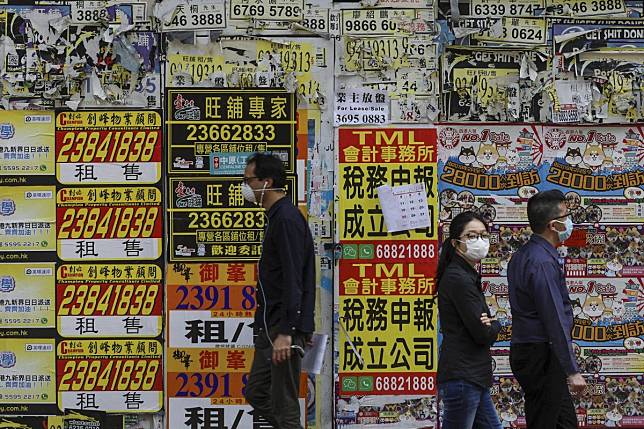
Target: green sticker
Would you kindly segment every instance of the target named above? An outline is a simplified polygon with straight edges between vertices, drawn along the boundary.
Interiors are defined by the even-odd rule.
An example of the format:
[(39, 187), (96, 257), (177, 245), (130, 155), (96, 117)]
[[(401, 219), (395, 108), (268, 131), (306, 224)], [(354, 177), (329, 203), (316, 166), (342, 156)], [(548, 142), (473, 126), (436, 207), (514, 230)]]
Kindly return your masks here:
[(344, 392), (345, 391), (356, 391), (358, 388), (357, 377), (353, 376), (349, 377), (347, 377), (343, 378), (342, 383)]
[(358, 382), (358, 390), (363, 391), (372, 391), (373, 389), (373, 377), (369, 376), (360, 376)]
[(354, 259), (358, 257), (358, 249), (357, 245), (353, 244), (347, 244), (342, 246), (343, 254), (343, 258), (346, 259)]
[(374, 255), (374, 245), (372, 244), (361, 244), (359, 248), (359, 258), (362, 259), (373, 259)]

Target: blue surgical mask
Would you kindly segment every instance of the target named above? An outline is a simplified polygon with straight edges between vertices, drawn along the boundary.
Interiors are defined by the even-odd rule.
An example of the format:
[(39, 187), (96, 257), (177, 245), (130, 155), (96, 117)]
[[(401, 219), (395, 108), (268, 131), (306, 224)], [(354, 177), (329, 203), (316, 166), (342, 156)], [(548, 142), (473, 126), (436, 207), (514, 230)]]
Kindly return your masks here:
[(566, 241), (572, 235), (573, 229), (573, 223), (570, 217), (567, 217), (565, 221), (554, 220), (557, 222), (564, 224), (565, 228), (565, 230), (561, 231), (557, 231), (559, 237), (559, 241), (562, 242)]

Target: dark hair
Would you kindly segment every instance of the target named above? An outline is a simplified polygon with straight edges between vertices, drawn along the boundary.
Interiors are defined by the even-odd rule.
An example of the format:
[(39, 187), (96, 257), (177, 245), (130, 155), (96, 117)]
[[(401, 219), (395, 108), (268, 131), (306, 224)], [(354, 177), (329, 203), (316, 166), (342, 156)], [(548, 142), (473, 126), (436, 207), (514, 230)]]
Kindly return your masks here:
[(475, 212), (467, 211), (459, 214), (450, 222), (449, 231), (449, 236), (444, 241), (441, 249), (437, 268), (436, 279), (436, 285), (438, 286), (443, 275), (456, 254), (456, 250), (450, 241), (453, 239), (459, 239), (463, 232), (467, 224), (473, 220), (478, 220), (485, 226), (486, 230), (489, 230), (487, 223), (481, 215)]
[(285, 168), (283, 163), (277, 156), (267, 153), (263, 153), (257, 152), (247, 158), (246, 163), (247, 165), (254, 164), (255, 168), (255, 175), (260, 179), (265, 179), (269, 178), (273, 180), (272, 188), (279, 188), (286, 189), (287, 184)]
[(544, 232), (548, 223), (552, 220), (560, 215), (560, 203), (565, 201), (565, 195), (559, 190), (549, 190), (547, 191), (539, 192), (529, 199), (527, 205), (527, 213), (530, 226), (533, 232), (539, 234)]

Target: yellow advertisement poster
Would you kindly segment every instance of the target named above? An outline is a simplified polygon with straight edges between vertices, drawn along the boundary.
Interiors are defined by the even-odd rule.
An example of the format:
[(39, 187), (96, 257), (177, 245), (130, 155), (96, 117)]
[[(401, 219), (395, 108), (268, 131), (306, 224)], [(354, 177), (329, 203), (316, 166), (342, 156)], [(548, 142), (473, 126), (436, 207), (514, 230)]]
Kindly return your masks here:
[(55, 186), (19, 186), (17, 187), (0, 187), (0, 252), (15, 251), (51, 251), (55, 249)]
[(438, 347), (436, 336), (437, 328), (437, 305), (435, 296), (415, 296), (399, 295), (373, 296), (341, 296), (339, 303), (340, 309), (339, 366), (338, 370), (341, 395), (392, 395), (415, 394), (435, 394)]
[(3, 112), (0, 122), (0, 176), (11, 175), (21, 176), (26, 175), (32, 176), (37, 175), (54, 175), (54, 129), (53, 112), (43, 111), (24, 111), (10, 110)]
[(55, 321), (54, 295), (55, 269), (55, 263), (18, 263), (14, 264), (3, 264), (0, 274), (0, 323), (3, 327), (22, 328), (49, 328), (54, 327)]
[[(47, 405), (55, 405), (56, 401), (55, 378), (55, 340), (34, 338), (20, 339), (0, 339), (0, 413), (17, 415), (32, 414), (36, 411), (41, 414), (52, 414)], [(37, 406), (37, 410), (33, 409)]]
[(58, 181), (65, 184), (125, 184), (129, 185), (152, 184), (157, 182), (161, 179), (162, 138), (160, 113), (152, 110), (140, 111), (105, 111), (59, 112), (56, 117), (55, 141), (56, 145), (56, 172)]
[(339, 373), (358, 371), (362, 373), (371, 372), (381, 373), (398, 372), (419, 372), (436, 371), (438, 345), (436, 340), (437, 324), (437, 303), (436, 296), (427, 295), (419, 296), (390, 295), (382, 296), (340, 296), (340, 313), (346, 333), (341, 328), (340, 341), (341, 349), (339, 367)]
[(58, 405), (61, 410), (73, 409), (127, 413), (154, 412), (161, 410), (163, 399), (163, 362), (162, 357), (163, 347), (157, 340), (130, 339), (120, 340), (65, 340), (58, 343), (56, 371), (58, 391)]
[[(358, 241), (373, 240), (436, 240), (437, 211), (436, 150), (436, 129), (404, 129), (388, 128), (384, 129), (348, 128), (340, 128), (339, 133), (339, 211), (338, 215), (340, 240)], [(393, 187), (413, 183), (425, 183), (430, 220), (430, 227), (393, 233), (387, 232), (378, 196), (377, 187), (387, 184)]]
[(96, 266), (67, 264), (59, 267), (56, 290), (57, 298), (56, 304), (57, 330), (63, 336), (68, 338), (77, 337), (156, 337), (162, 333), (163, 288), (160, 281), (161, 268), (155, 265), (141, 264), (106, 264), (100, 268), (100, 275), (96, 270)]

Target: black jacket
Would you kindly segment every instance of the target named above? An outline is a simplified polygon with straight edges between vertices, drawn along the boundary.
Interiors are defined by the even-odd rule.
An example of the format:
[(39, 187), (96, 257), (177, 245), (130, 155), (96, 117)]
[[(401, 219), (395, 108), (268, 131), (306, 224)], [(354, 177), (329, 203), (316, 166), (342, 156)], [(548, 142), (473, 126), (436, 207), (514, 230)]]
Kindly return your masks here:
[(490, 347), (494, 342), (501, 327), (498, 321), (493, 321), (489, 327), (481, 323), (480, 318), (482, 313), (489, 313), (489, 309), (485, 301), (481, 288), (481, 276), (461, 257), (456, 255), (445, 271), (439, 284), (438, 293), (438, 302), (440, 325), (443, 337), (440, 351), (437, 377), (439, 382), (451, 380), (465, 380), (483, 387), (492, 387), (492, 360), (490, 352)]
[(263, 330), (265, 321), (269, 330), (288, 335), (299, 333), (312, 333), (314, 329), (315, 289), (315, 257), (312, 236), (306, 220), (286, 196), (274, 203), (267, 213), (268, 219), (259, 266), (259, 280), (257, 294), (258, 304), (255, 315), (255, 327)]

